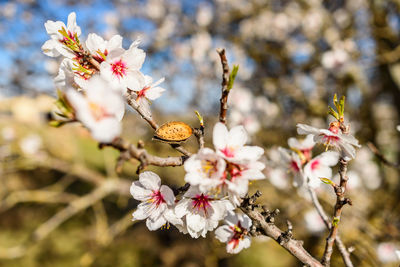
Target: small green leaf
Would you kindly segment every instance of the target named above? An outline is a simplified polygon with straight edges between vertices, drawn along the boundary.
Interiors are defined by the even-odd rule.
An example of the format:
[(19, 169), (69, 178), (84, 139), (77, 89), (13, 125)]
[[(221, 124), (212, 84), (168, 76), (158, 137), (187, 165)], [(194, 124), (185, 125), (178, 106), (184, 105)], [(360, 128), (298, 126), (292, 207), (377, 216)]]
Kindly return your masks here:
[(200, 113), (196, 110), (195, 111), (196, 115), (199, 121), (201, 126), (204, 126), (204, 122), (203, 118)]
[(334, 182), (331, 180), (327, 178), (319, 178), (323, 183), (327, 184), (334, 185)]
[(229, 80), (228, 83), (228, 90), (232, 89), (234, 83), (239, 67), (239, 65), (233, 65), (233, 68), (230, 74)]
[(334, 217), (332, 223), (332, 225), (336, 227), (338, 224), (340, 220), (340, 218), (336, 217)]
[(328, 106), (329, 109), (328, 114), (333, 115), (331, 116), (335, 117), (338, 121), (340, 117), (339, 116), (339, 115), (332, 107)]
[(50, 126), (55, 127), (56, 127), (56, 128), (61, 126), (65, 124), (66, 122), (63, 121), (51, 120), (49, 123)]
[(340, 104), (338, 105), (340, 105), (340, 109), (338, 109), (341, 119), (344, 115), (344, 111), (345, 101), (345, 96), (342, 96), (340, 100)]

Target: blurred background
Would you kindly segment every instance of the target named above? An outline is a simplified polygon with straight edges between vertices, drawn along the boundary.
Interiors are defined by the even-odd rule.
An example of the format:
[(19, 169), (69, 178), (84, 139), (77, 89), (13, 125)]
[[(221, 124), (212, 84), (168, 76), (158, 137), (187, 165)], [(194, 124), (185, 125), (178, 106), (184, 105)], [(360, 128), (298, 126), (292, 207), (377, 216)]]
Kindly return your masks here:
[[(266, 160), (274, 162), (274, 150), (278, 145), (287, 147), (287, 138), (296, 135), (296, 123), (307, 123), (317, 127), (327, 127), (327, 108), (336, 93), (347, 96), (346, 114), (354, 134), (363, 146), (349, 168), (350, 184), (348, 194), (355, 204), (345, 207), (340, 227), (340, 233), (345, 244), (353, 249), (352, 258), (355, 266), (398, 266), (399, 260), (393, 251), (400, 248), (400, 188), (399, 169), (383, 165), (365, 144), (372, 141), (391, 162), (398, 163), (400, 152), (400, 132), (396, 130), (400, 113), (400, 0), (356, 0), (349, 1), (295, 0), (215, 0), (179, 0), (117, 1), (64, 0), (40, 1), (0, 1), (0, 266), (302, 266), (289, 254), (269, 238), (254, 238), (250, 248), (237, 255), (226, 254), (225, 247), (210, 232), (206, 239), (194, 240), (173, 228), (149, 232), (143, 222), (131, 223), (131, 214), (137, 203), (130, 198), (129, 183), (137, 179), (135, 162), (125, 164), (118, 176), (114, 170), (118, 153), (110, 148), (100, 150), (85, 129), (78, 125), (69, 125), (59, 128), (48, 127), (47, 115), (54, 108), (55, 94), (53, 78), (58, 73), (59, 59), (45, 57), (40, 48), (48, 38), (44, 26), (45, 20), (66, 21), (69, 13), (75, 10), (82, 33), (82, 40), (93, 31), (107, 39), (116, 34), (123, 35), (125, 49), (138, 37), (147, 56), (142, 72), (156, 78), (166, 77), (164, 95), (153, 103), (154, 117), (159, 124), (171, 120), (182, 120), (196, 127), (195, 109), (205, 115), (207, 146), (212, 147), (210, 133), (217, 118), (220, 92), (221, 66), (215, 48), (226, 47), (229, 62), (241, 65), (230, 99), (229, 127), (242, 123), (251, 135), (252, 143), (266, 148)], [(327, 233), (304, 193), (292, 186), (290, 174), (271, 165), (266, 169), (267, 179), (251, 185), (250, 192), (260, 189), (264, 194), (259, 200), (270, 208), (282, 210), (276, 222), (285, 229), (286, 218), (293, 222), (295, 238), (304, 240), (305, 247), (318, 259), (322, 256)], [(162, 155), (178, 155), (169, 146), (151, 141), (153, 131), (133, 111), (124, 118), (124, 137), (133, 142), (143, 140), (150, 152)], [(180, 168), (164, 168), (148, 167), (160, 175), (165, 183), (177, 188), (183, 184), (184, 171)], [(329, 216), (333, 213), (334, 194), (327, 186), (322, 186), (317, 195)], [(118, 181), (121, 187), (111, 194), (104, 192), (102, 185), (108, 181)], [(343, 266), (339, 253), (335, 250), (331, 266)], [(192, 139), (184, 146), (193, 152), (196, 148), (196, 142)]]

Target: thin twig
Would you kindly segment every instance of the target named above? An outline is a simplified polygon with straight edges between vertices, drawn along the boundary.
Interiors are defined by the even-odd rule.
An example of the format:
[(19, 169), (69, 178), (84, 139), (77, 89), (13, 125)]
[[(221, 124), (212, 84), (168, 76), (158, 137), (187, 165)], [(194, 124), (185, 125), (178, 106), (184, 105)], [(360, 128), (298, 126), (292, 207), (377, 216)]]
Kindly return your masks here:
[[(328, 230), (330, 230), (332, 226), (332, 225), (322, 206), (319, 201), (317, 196), (315, 192), (311, 187), (307, 186), (313, 204)], [(338, 233), (335, 240), (335, 243), (338, 248), (341, 255), (346, 266), (347, 267), (351, 267), (355, 266), (351, 263), (350, 254), (348, 250), (345, 246), (340, 237)]]
[(393, 168), (400, 169), (400, 165), (399, 163), (395, 163), (388, 160), (379, 150), (372, 142), (368, 142), (367, 144), (370, 149), (381, 162), (388, 166)]
[(333, 245), (337, 235), (338, 231), (338, 227), (340, 220), (343, 207), (347, 204), (352, 204), (350, 199), (344, 197), (346, 190), (347, 183), (348, 179), (347, 174), (347, 168), (348, 162), (344, 158), (340, 158), (339, 162), (339, 166), (340, 184), (338, 185), (334, 185), (334, 189), (337, 197), (336, 203), (334, 209), (334, 214), (332, 226), (329, 235), (326, 240), (325, 250), (322, 258), (321, 263), (325, 266), (330, 266), (330, 261), (333, 250)]
[(223, 71), (222, 78), (222, 84), (221, 82), (222, 88), (222, 92), (220, 100), (220, 106), (219, 121), (225, 124), (226, 122), (226, 118), (228, 106), (227, 102), (229, 93), (228, 85), (229, 83), (229, 67), (225, 52), (225, 49), (217, 49), (218, 54), (219, 54), (222, 66)]

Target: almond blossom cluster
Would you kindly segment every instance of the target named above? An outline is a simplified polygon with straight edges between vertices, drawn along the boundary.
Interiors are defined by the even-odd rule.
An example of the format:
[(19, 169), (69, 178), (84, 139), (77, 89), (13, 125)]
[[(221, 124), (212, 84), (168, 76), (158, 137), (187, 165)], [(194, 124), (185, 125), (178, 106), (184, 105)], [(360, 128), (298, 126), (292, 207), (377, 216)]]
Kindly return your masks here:
[(189, 234), (192, 238), (206, 237), (207, 232), (215, 230), (223, 219), (228, 225), (220, 226), (215, 233), (218, 240), (227, 243), (227, 252), (232, 253), (237, 253), (241, 250), (250, 246), (249, 229), (252, 221), (245, 215), (233, 213), (235, 209), (240, 203), (240, 199), (247, 194), (249, 181), (262, 179), (266, 178), (262, 172), (265, 166), (259, 160), (264, 152), (262, 148), (255, 146), (246, 146), (247, 134), (242, 126), (236, 126), (229, 131), (224, 124), (218, 123), (214, 126), (213, 141), (215, 150), (208, 148), (200, 149), (197, 154), (193, 155), (185, 162), (184, 167), (186, 172), (185, 179), (190, 185), (187, 191), (177, 201), (169, 187), (160, 184), (160, 179), (155, 173), (147, 172), (139, 174), (139, 181), (132, 184), (131, 193), (134, 198), (142, 202), (133, 214), (134, 221), (146, 219), (146, 224), (150, 230), (156, 230), (166, 224), (174, 224), (183, 234)]
[(163, 78), (154, 83), (152, 78), (140, 71), (145, 59), (146, 54), (139, 46), (140, 41), (134, 41), (127, 50), (122, 47), (123, 37), (116, 35), (106, 41), (100, 36), (94, 33), (90, 33), (85, 42), (80, 42), (81, 30), (76, 21), (76, 15), (73, 11), (68, 17), (67, 25), (60, 21), (47, 21), (44, 26), (51, 39), (44, 43), (42, 50), (47, 56), (54, 57), (63, 56), (58, 74), (54, 79), (57, 89), (62, 90), (60, 94), (60, 100), (63, 104), (61, 110), (56, 113), (60, 121), (79, 121), (90, 131), (94, 139), (100, 142), (109, 143), (121, 134), (120, 122), (124, 115), (125, 109), (125, 99), (128, 95), (137, 101), (138, 105), (145, 116), (151, 116), (149, 102), (158, 98), (165, 90), (158, 86), (164, 79)]

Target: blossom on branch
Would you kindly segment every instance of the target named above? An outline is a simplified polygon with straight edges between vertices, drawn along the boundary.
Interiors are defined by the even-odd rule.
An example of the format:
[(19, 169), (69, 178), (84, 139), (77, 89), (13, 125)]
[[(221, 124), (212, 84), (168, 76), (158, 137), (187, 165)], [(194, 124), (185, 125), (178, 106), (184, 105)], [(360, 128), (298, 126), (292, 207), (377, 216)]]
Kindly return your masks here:
[(114, 35), (111, 39), (107, 41), (105, 40), (100, 36), (94, 33), (90, 33), (92, 34), (89, 34), (87, 39), (85, 43), (87, 49), (91, 54), (95, 60), (101, 63), (105, 60), (108, 54), (117, 49), (121, 49), (122, 47), (122, 42), (123, 38), (119, 35)]
[(205, 237), (207, 232), (215, 229), (218, 225), (219, 221), (226, 217), (228, 211), (235, 209), (228, 199), (220, 199), (211, 194), (201, 192), (197, 186), (191, 186), (180, 201), (176, 204), (175, 213), (178, 218), (182, 218), (185, 224), (176, 227), (183, 233), (189, 233), (193, 238), (197, 238), (200, 236)]
[(314, 140), (313, 135), (307, 135), (305, 139), (301, 140), (292, 137), (288, 139), (288, 144), (291, 149), (301, 153), (301, 155), (305, 158), (301, 159), (307, 161), (311, 159), (312, 155), (312, 150), (315, 145), (315, 141)]
[(76, 56), (74, 51), (79, 48), (79, 42), (78, 38), (81, 34), (81, 30), (76, 21), (76, 16), (75, 11), (69, 14), (68, 18), (67, 27), (63, 22), (59, 21), (53, 22), (55, 21), (48, 20), (45, 24), (45, 28), (51, 39), (45, 42), (42, 47), (43, 52), (48, 56), (52, 57), (56, 57), (62, 55), (68, 58), (73, 58)]
[(91, 78), (86, 84), (83, 92), (78, 92), (74, 89), (69, 89), (66, 94), (67, 100), (74, 110), (76, 119), (80, 121), (83, 125), (89, 129), (93, 138), (100, 142), (110, 143), (115, 138), (119, 136), (121, 129), (120, 121), (124, 115), (125, 107), (122, 96), (109, 89), (108, 83), (96, 75)]
[(297, 132), (300, 134), (313, 134), (315, 142), (321, 143), (328, 147), (332, 146), (333, 147), (340, 151), (345, 159), (354, 159), (356, 154), (355, 147), (361, 147), (358, 142), (358, 140), (353, 136), (349, 134), (342, 134), (340, 128), (336, 126), (331, 124), (330, 129), (319, 129), (308, 125), (302, 124), (297, 124)]
[(221, 226), (217, 228), (215, 232), (216, 238), (222, 242), (226, 242), (227, 244), (226, 248), (228, 253), (235, 254), (239, 253), (243, 249), (250, 247), (251, 241), (249, 234), (250, 226), (251, 228), (252, 223), (251, 219), (246, 215), (236, 214), (233, 212), (229, 212), (228, 216), (224, 219), (226, 224)]
[(139, 180), (132, 183), (130, 191), (134, 199), (141, 201), (133, 215), (133, 220), (142, 220), (146, 219), (146, 225), (149, 230), (153, 231), (158, 229), (167, 223), (171, 223), (175, 225), (182, 225), (182, 220), (176, 217), (173, 210), (175, 202), (175, 197), (172, 190), (167, 185), (161, 185), (161, 180), (158, 175), (150, 171), (146, 171), (139, 175)]
[(132, 90), (138, 90), (144, 82), (144, 75), (139, 71), (145, 59), (145, 52), (141, 49), (138, 48), (139, 41), (135, 41), (137, 42), (132, 43), (128, 50), (121, 48), (117, 48), (113, 50), (107, 55), (106, 60), (101, 63), (100, 68), (100, 74), (105, 80), (109, 81), (112, 88), (121, 92), (124, 94), (129, 87)]

